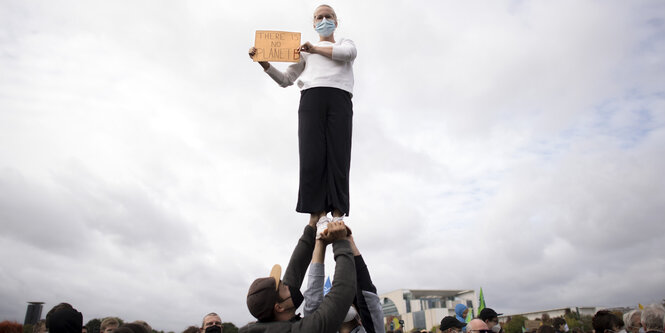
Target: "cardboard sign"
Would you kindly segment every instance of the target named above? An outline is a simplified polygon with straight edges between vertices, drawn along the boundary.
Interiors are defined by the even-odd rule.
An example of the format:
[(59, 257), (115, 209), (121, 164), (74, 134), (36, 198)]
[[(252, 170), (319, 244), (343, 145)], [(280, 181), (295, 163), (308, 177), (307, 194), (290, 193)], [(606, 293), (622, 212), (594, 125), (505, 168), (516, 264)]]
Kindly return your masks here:
[(298, 51), (300, 44), (301, 33), (300, 32), (266, 31), (258, 30), (255, 36), (255, 44), (254, 46), (257, 50), (253, 58), (255, 62), (261, 61), (284, 62), (298, 62), (300, 59), (300, 55)]

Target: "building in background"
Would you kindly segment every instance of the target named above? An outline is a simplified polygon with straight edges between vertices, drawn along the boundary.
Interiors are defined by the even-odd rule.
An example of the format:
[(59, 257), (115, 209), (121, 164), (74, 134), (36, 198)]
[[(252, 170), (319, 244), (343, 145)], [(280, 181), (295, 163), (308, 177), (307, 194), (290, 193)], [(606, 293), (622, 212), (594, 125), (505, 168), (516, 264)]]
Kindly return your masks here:
[[(384, 321), (389, 327), (392, 321), (394, 326), (392, 329), (400, 328), (404, 331), (409, 331), (414, 328), (430, 330), (433, 326), (438, 326), (442, 318), (446, 316), (455, 316), (454, 308), (458, 304), (465, 304), (473, 316), (478, 314), (473, 310), (477, 308), (478, 298), (474, 290), (417, 290), (401, 289), (380, 295), (384, 313)], [(404, 327), (398, 327), (397, 322), (401, 320)]]
[(598, 310), (605, 309), (600, 307), (567, 307), (563, 308), (560, 308), (545, 310), (522, 313), (505, 314), (499, 317), (500, 323), (505, 323), (510, 317), (520, 315), (525, 317), (529, 320), (534, 320), (542, 318), (543, 314), (547, 314), (551, 318), (562, 317), (570, 313), (576, 313), (581, 316), (588, 315), (593, 316)]
[(42, 310), (44, 302), (29, 302), (29, 304), (26, 311), (26, 317), (25, 315), (24, 325), (33, 325), (38, 322), (41, 318)]

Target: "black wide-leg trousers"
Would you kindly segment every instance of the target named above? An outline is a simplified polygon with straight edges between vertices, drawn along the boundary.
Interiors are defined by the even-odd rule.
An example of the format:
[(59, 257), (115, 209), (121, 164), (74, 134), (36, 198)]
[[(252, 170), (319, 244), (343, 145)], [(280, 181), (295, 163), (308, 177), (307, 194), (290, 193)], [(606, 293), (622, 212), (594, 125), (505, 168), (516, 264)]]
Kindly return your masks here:
[(351, 97), (350, 93), (341, 89), (326, 87), (309, 88), (302, 91), (298, 113), (298, 127), (300, 170), (300, 176), (298, 199), (296, 212), (309, 213), (330, 212), (336, 209), (348, 216), (349, 211), (349, 179), (352, 133), (352, 119), (353, 113)]

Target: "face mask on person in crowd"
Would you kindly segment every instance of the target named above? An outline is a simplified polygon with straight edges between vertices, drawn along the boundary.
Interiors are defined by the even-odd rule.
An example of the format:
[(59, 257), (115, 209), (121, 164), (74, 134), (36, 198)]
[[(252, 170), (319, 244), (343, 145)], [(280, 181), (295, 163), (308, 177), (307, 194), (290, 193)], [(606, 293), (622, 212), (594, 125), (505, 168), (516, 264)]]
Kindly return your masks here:
[(568, 332), (569, 330), (569, 328), (567, 324), (565, 324), (563, 328), (563, 332)]
[(214, 326), (210, 326), (205, 329), (205, 333), (221, 333), (222, 331), (221, 327), (220, 327), (216, 325), (212, 325)]
[(500, 324), (495, 324), (497, 325), (494, 325), (491, 329), (493, 332), (498, 333), (500, 332), (501, 328)]
[(645, 333), (645, 331), (643, 327), (640, 327), (639, 329), (639, 333)]
[(323, 37), (327, 37), (331, 35), (334, 31), (336, 27), (334, 21), (323, 18), (321, 21), (316, 24), (315, 29), (318, 34)]

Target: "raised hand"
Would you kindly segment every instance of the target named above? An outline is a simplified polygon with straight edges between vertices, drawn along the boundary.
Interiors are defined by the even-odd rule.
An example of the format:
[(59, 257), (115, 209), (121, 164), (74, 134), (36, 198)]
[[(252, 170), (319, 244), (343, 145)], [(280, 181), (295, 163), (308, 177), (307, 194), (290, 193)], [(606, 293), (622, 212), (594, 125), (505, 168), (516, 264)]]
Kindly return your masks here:
[[(257, 50), (255, 47), (251, 47), (248, 52), (249, 57), (252, 59), (256, 54)], [(264, 70), (269, 68), (270, 66), (269, 62), (262, 61), (258, 61), (259, 65), (264, 68)]]
[(255, 55), (257, 51), (258, 50), (254, 47), (252, 47), (250, 48), (248, 53), (250, 58), (251, 58), (252, 60)]
[(326, 243), (331, 243), (337, 240), (346, 239), (348, 234), (347, 232), (347, 228), (343, 221), (337, 222), (329, 222), (327, 229), (323, 231), (321, 235), (321, 239)]
[(299, 51), (303, 52), (314, 53), (315, 48), (309, 41), (307, 42), (306, 42), (300, 46)]

